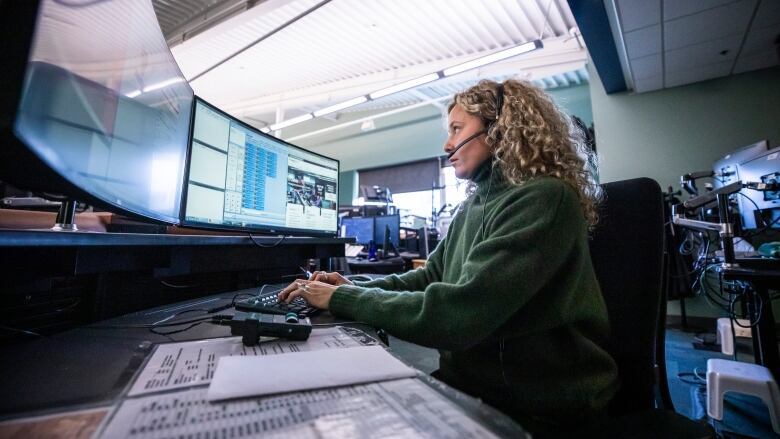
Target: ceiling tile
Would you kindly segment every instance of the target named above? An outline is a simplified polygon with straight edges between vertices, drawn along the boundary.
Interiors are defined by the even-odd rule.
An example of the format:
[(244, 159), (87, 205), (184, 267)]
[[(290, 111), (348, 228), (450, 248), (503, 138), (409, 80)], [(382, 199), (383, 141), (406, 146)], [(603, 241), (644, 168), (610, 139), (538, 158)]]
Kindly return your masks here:
[(758, 10), (752, 24), (752, 28), (761, 28), (773, 25), (780, 25), (780, 1), (774, 0), (762, 0), (759, 5)]
[(701, 12), (710, 9), (730, 3), (734, 2), (734, 0), (664, 0), (663, 6), (664, 20), (669, 20), (683, 16)]
[[(705, 65), (728, 61), (733, 61), (736, 57), (742, 40), (742, 36), (731, 36), (701, 43), (686, 46), (680, 49), (670, 50), (665, 53), (665, 67), (667, 72), (693, 69), (697, 66)], [(725, 50), (726, 54), (720, 54)]]
[(651, 77), (637, 80), (635, 80), (634, 84), (634, 88), (637, 93), (641, 93), (659, 89), (663, 88), (663, 76), (661, 75)]
[(755, 6), (755, 0), (744, 0), (691, 15), (664, 22), (664, 40), (665, 50), (670, 50), (726, 36), (743, 34), (747, 28)]
[(619, 11), (622, 30), (623, 33), (660, 23), (660, 10), (661, 0), (617, 0), (617, 6)]
[(632, 74), (634, 81), (662, 75), (662, 58), (660, 53), (648, 56), (631, 60), (630, 62)]
[(780, 26), (770, 26), (762, 28), (757, 28), (753, 25), (746, 38), (743, 46), (740, 55), (751, 56), (755, 55), (756, 53), (765, 52), (774, 48), (775, 41), (780, 35)]
[(676, 71), (671, 72), (667, 71), (665, 75), (665, 87), (673, 87), (728, 75), (731, 69), (732, 61), (727, 61), (703, 66), (699, 66), (693, 69)]
[(732, 73), (735, 74), (779, 65), (777, 53), (774, 49), (770, 49), (763, 52), (754, 53), (752, 56), (740, 56), (737, 61)]
[(624, 33), (624, 39), (629, 60), (630, 59), (641, 58), (653, 54), (661, 52), (661, 30), (660, 25), (656, 25), (645, 28)]

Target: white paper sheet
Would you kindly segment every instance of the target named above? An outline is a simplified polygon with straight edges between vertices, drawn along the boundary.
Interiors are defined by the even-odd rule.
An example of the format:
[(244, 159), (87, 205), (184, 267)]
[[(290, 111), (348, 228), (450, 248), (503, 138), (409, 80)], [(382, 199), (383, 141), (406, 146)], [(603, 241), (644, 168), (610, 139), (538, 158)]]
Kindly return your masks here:
[(253, 357), (222, 357), (209, 387), (207, 400), (214, 401), (252, 396), (258, 396), (347, 385), (412, 377), (417, 375), (418, 371), (406, 365), (389, 353), (382, 346), (366, 346), (346, 349), (303, 352), (275, 356)]
[(252, 398), (215, 403), (206, 401), (206, 387), (125, 399), (118, 407), (101, 435), (105, 438), (131, 438), (136, 439), (181, 438), (189, 439), (254, 437), (295, 439), (412, 438), (496, 438), (494, 434), (470, 418), (457, 406), (428, 386), (416, 379), (399, 380), (258, 398)]
[(358, 329), (345, 327), (314, 328), (307, 341), (270, 340), (251, 347), (243, 346), (240, 337), (221, 338), (196, 341), (164, 344), (159, 345), (135, 381), (128, 395), (132, 396), (204, 384), (208, 384), (212, 378), (219, 358), (225, 356), (262, 356), (286, 353), (330, 349), (347, 348), (377, 344), (377, 341)]

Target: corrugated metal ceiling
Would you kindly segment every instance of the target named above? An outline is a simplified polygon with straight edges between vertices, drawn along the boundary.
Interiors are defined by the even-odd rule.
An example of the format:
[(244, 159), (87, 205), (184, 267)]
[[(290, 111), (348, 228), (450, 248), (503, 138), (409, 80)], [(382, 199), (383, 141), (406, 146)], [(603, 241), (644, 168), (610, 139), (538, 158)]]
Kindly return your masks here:
[[(345, 111), (368, 110), (414, 104), (431, 97), (444, 96), (468, 86), (478, 79), (517, 76), (537, 81), (540, 86), (553, 87), (588, 81), (583, 68), (587, 53), (579, 40), (571, 36), (576, 24), (565, 0), (268, 0), (253, 5), (244, 12), (227, 19), (172, 47), (172, 52), (198, 95), (257, 126), (274, 123), (280, 113), (286, 119), (425, 74), (541, 37), (545, 45), (544, 49), (364, 104)], [(182, 23), (186, 14), (213, 4), (207, 0), (163, 0), (171, 9), (178, 1), (187, 4), (182, 16), (167, 11), (163, 27), (187, 28)]]

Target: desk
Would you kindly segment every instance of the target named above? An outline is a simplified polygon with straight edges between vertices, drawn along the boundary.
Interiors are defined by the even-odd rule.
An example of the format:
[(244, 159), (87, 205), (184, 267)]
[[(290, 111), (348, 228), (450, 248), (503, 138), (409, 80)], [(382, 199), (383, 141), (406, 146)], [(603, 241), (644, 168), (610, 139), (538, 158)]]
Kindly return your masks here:
[(405, 269), (405, 263), (402, 257), (393, 257), (386, 259), (379, 259), (375, 261), (370, 261), (367, 259), (347, 258), (347, 262), (351, 273), (354, 274), (373, 273), (378, 274), (385, 274), (402, 273)]
[(4, 325), (52, 333), (79, 324), (100, 320), (159, 305), (241, 288), (298, 275), (309, 259), (318, 259), (324, 268), (328, 258), (343, 257), (345, 243), (355, 242), (352, 238), (312, 238), (302, 237), (246, 236), (181, 235), (45, 231), (0, 229), (0, 251), (3, 255), (0, 273), (2, 279), (0, 317)]
[[(34, 339), (16, 344), (0, 347), (0, 395), (0, 417), (7, 419), (39, 413), (52, 413), (87, 408), (99, 411), (73, 416), (71, 421), (79, 423), (83, 432), (93, 431), (104, 415), (125, 400), (129, 385), (156, 343), (171, 341), (168, 337), (154, 334), (143, 328), (109, 328), (109, 326), (147, 324), (187, 309), (213, 307), (230, 303), (236, 291), (141, 311), (76, 329), (46, 338)], [(463, 411), (472, 419), (502, 437), (525, 437), (524, 431), (510, 419), (476, 400), (429, 377), (418, 378)], [(229, 336), (229, 328), (204, 324), (169, 337), (177, 341)], [(330, 323), (338, 321), (328, 313), (314, 317), (317, 323)], [(8, 427), (0, 425), (0, 437), (9, 432)], [(254, 288), (243, 292), (258, 292)]]
[(772, 302), (769, 296), (769, 289), (780, 290), (780, 261), (768, 259), (737, 259), (736, 261), (739, 267), (729, 268), (724, 268), (722, 272), (725, 280), (738, 280), (752, 282), (756, 292), (749, 292), (747, 297), (748, 309), (752, 330), (752, 339), (756, 363), (767, 367), (773, 375), (776, 381), (780, 381), (780, 354), (778, 350), (775, 320), (772, 308)]

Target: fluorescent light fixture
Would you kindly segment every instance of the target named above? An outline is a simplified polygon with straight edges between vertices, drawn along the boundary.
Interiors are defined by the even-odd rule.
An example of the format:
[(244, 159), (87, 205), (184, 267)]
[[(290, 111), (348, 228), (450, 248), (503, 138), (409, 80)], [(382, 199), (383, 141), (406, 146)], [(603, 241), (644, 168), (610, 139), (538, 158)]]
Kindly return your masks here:
[(410, 80), (373, 92), (369, 94), (370, 99), (376, 99), (398, 92), (419, 86), (420, 85), (440, 79), (440, 72), (429, 74)]
[(166, 87), (166, 86), (185, 81), (184, 78), (179, 77), (175, 77), (144, 87), (142, 91), (145, 93)]
[(444, 77), (450, 76), (483, 66), (492, 63), (506, 59), (514, 56), (532, 51), (543, 47), (543, 44), (541, 40), (535, 40), (530, 42), (526, 43), (469, 61), (443, 70), (442, 73)]
[(285, 120), (276, 124), (271, 125), (269, 129), (273, 131), (291, 126), (315, 118), (311, 113), (307, 113), (300, 116)]
[[(374, 92), (332, 105), (298, 117), (283, 121), (261, 129), (262, 132), (273, 131), (287, 127), (318, 117), (345, 109), (372, 100), (417, 87), (424, 84), (435, 81), (444, 77), (450, 76), (538, 49), (543, 48), (543, 42), (539, 39), (506, 49), (436, 72), (424, 75)], [(366, 119), (355, 120), (347, 124), (360, 123)], [(305, 134), (294, 138), (306, 137)], [(146, 93), (151, 86), (144, 89)], [(166, 82), (163, 86), (170, 84)], [(318, 132), (328, 130), (327, 128)]]
[(142, 91), (139, 89), (125, 94), (126, 97), (130, 98), (134, 98), (142, 94)]
[(336, 104), (317, 110), (312, 113), (314, 117), (318, 117), (335, 112), (369, 101), (366, 96), (361, 96)]

